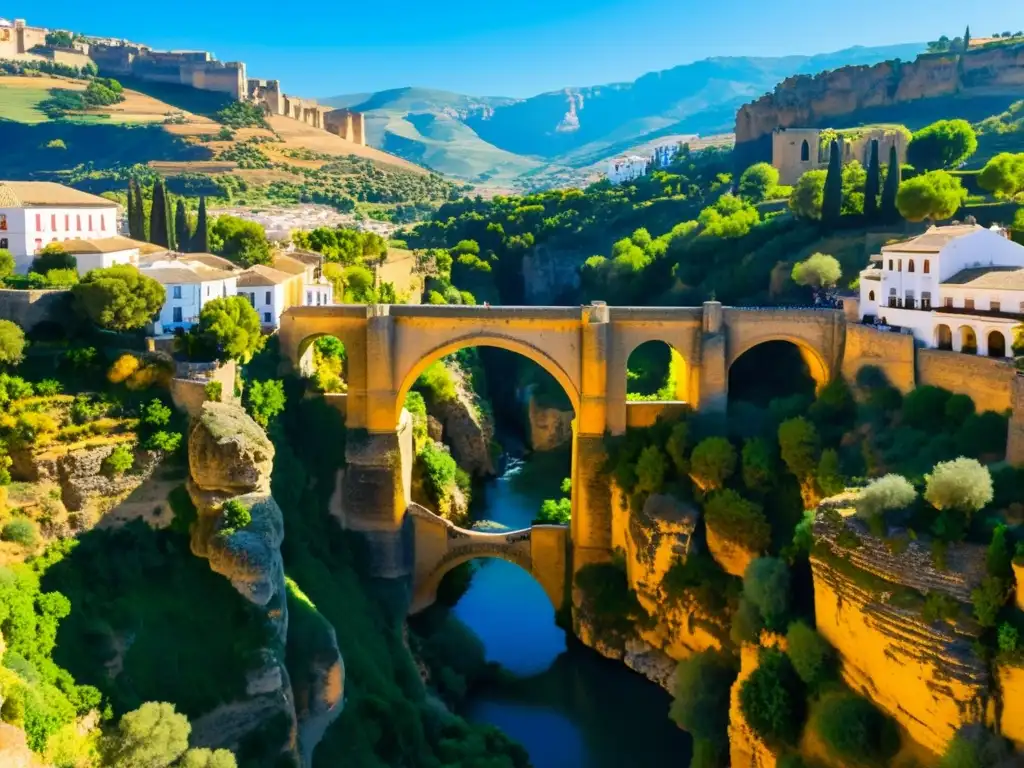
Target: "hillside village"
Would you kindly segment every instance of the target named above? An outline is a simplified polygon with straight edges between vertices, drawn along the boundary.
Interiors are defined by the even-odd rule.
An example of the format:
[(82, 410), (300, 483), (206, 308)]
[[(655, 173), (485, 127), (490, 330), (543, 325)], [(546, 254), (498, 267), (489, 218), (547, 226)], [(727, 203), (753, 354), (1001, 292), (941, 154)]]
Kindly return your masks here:
[[(17, 116), (0, 121), (0, 136), (23, 148), (0, 185), (0, 763), (3, 768), (385, 768), (528, 768), (550, 755), (554, 738), (599, 745), (623, 765), (784, 768), (1012, 766), (1024, 749), (1024, 499), (1024, 35), (942, 38), (918, 58), (793, 77), (736, 110), (734, 136), (665, 133), (600, 158), (606, 174), (583, 187), (488, 195), (370, 146), (370, 121), (353, 106), (334, 109), (284, 93), (280, 81), (249, 79), (245, 63), (28, 25), (0, 20), (0, 106)], [(561, 643), (543, 671), (522, 676), (492, 658), (497, 634), (529, 647), (535, 614)], [(534, 713), (533, 734), (479, 715), (479, 703)], [(502, 581), (499, 559), (529, 581)], [(535, 612), (516, 614), (503, 602), (515, 598)]]

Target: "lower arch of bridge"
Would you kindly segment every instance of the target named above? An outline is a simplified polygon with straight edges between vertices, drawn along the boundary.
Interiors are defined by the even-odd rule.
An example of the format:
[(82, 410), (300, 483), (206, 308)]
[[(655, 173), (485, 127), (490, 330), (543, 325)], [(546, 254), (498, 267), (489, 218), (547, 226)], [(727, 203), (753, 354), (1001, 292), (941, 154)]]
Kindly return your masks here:
[(431, 605), (435, 602), (437, 591), (444, 577), (456, 567), (476, 559), (491, 558), (503, 560), (518, 566), (530, 574), (544, 590), (552, 602), (553, 606), (556, 611), (560, 608), (559, 604), (535, 573), (531, 563), (514, 556), (510, 553), (500, 554), (493, 552), (467, 552), (467, 553), (444, 563), (430, 572), (427, 576), (414, 585), (413, 599), (411, 604), (410, 613), (415, 613)]
[[(659, 339), (648, 339), (637, 344), (626, 354), (625, 374), (627, 379), (625, 388), (627, 401), (630, 394), (642, 395), (642, 399), (648, 399), (652, 395), (658, 395), (660, 400), (667, 401), (691, 402), (690, 382), (691, 372), (689, 363), (682, 353), (669, 342)], [(647, 356), (657, 358), (661, 352), (666, 355), (666, 378), (655, 392), (630, 392), (631, 384), (629, 378), (631, 361), (638, 366)], [(639, 384), (636, 389), (644, 388), (643, 384)]]
[(474, 335), (453, 340), (432, 350), (421, 358), (401, 379), (397, 392), (395, 418), (397, 424), (408, 392), (418, 378), (430, 365), (446, 356), (465, 348), (482, 346), (499, 348), (517, 353), (538, 364), (557, 381), (571, 401), (575, 414), (579, 414), (580, 394), (568, 375), (558, 362), (536, 347), (518, 340), (495, 335)]
[(819, 352), (806, 341), (797, 337), (785, 335), (770, 335), (748, 343), (740, 350), (734, 354), (730, 355), (729, 370), (747, 352), (763, 344), (771, 342), (788, 342), (796, 347), (807, 366), (809, 374), (815, 381), (816, 391), (820, 392), (823, 387), (828, 384), (832, 377), (832, 373), (828, 365)]

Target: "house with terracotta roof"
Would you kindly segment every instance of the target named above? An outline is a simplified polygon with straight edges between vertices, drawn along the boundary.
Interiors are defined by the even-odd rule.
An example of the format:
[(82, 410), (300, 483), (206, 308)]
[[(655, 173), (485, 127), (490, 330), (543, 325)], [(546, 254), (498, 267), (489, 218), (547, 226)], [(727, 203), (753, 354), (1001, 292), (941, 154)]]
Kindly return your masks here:
[(886, 245), (871, 260), (871, 265), (860, 273), (860, 294), (859, 313), (862, 319), (900, 328), (913, 335), (922, 346), (996, 357), (1013, 357), (1014, 328), (1024, 321), (1024, 247), (1014, 242), (999, 227), (985, 228), (974, 224), (931, 227), (923, 234), (907, 241)]
[(119, 210), (116, 202), (52, 182), (28, 181), (0, 181), (0, 247), (8, 250), (14, 255), (17, 273), (25, 273), (30, 269), (33, 257), (49, 243), (86, 239), (108, 238), (118, 234)]
[(106, 238), (90, 239), (77, 238), (61, 241), (60, 245), (63, 250), (75, 257), (78, 274), (82, 276), (93, 269), (110, 267), (116, 265), (127, 264), (138, 266), (140, 255), (152, 252), (154, 248), (159, 251), (164, 249), (120, 235)]
[(262, 325), (269, 329), (279, 328), (281, 314), (290, 307), (328, 305), (333, 303), (333, 285), (320, 275), (321, 261), (291, 253), (276, 253), (273, 258), (272, 266), (258, 265), (249, 267), (238, 278), (238, 295), (247, 298), (260, 316)]

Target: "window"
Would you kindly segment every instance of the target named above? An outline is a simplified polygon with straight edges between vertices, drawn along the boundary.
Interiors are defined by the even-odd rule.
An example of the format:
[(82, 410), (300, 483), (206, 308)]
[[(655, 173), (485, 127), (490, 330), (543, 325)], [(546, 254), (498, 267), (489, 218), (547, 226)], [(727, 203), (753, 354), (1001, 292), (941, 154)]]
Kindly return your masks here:
[(265, 294), (265, 301), (264, 303), (268, 305), (272, 304), (272, 292), (270, 291), (266, 291)]
[(249, 301), (252, 306), (255, 307), (255, 294), (252, 292), (248, 292), (250, 293), (245, 294)]
[(91, 232), (93, 231), (93, 219), (91, 214), (89, 214), (88, 217), (88, 231)]
[(81, 216), (80, 214), (76, 214), (76, 229), (80, 231), (82, 230)]
[(902, 259), (898, 259), (897, 262), (897, 270), (898, 272), (902, 272)]
[(896, 288), (890, 288), (888, 299), (888, 306), (893, 308), (897, 307), (897, 303)]
[(181, 323), (183, 319), (182, 314), (182, 309), (180, 306), (172, 307), (172, 323)]
[(808, 141), (804, 140), (801, 146), (801, 162), (807, 162), (810, 160), (810, 156), (809, 145)]
[(893, 260), (891, 259), (889, 259), (888, 266), (889, 271), (892, 271), (893, 269)]
[(34, 252), (38, 252), (42, 250), (42, 239), (36, 238), (34, 242)]
[(226, 283), (222, 283), (222, 297), (227, 297), (227, 292)]
[(992, 300), (990, 303), (990, 311), (995, 312), (999, 312), (1001, 307), (1000, 301)]
[(57, 214), (51, 214), (51, 231), (56, 232), (58, 228), (57, 221)]
[(972, 298), (965, 298), (964, 303), (964, 308), (967, 309), (972, 310), (975, 308), (974, 299)]
[(65, 231), (70, 231), (70, 216), (69, 214), (65, 214), (64, 221), (64, 227)]
[(929, 259), (925, 259), (923, 265), (923, 273), (925, 274), (929, 274), (930, 272), (930, 261)]
[(179, 284), (172, 287), (172, 299), (182, 299), (182, 288)]
[(7, 238), (0, 238), (0, 248), (5, 249), (9, 247)]
[(875, 295), (873, 290), (869, 292), (869, 301), (875, 301)]
[(206, 296), (210, 298), (212, 287), (212, 286), (208, 284), (206, 287)]
[(921, 295), (921, 309), (926, 310), (931, 310), (931, 296), (930, 292), (924, 291)]
[(105, 216), (101, 214), (99, 218), (100, 224), (100, 230), (102, 231), (106, 231), (105, 222), (106, 218)]
[(908, 272), (912, 273), (916, 271), (915, 270), (914, 262), (911, 258), (908, 263)]
[(268, 324), (272, 322), (272, 318), (271, 314), (272, 313), (267, 312), (263, 313), (263, 322)]
[(42, 215), (38, 213), (35, 216), (35, 228), (37, 232), (43, 232)]
[(904, 304), (905, 308), (911, 309), (915, 308), (915, 296), (913, 290), (907, 290), (905, 293)]

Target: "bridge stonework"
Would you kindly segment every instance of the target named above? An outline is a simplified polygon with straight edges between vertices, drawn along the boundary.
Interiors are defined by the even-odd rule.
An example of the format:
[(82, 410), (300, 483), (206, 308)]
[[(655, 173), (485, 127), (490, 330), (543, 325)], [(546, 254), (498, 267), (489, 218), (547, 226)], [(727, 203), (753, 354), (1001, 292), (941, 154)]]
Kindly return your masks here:
[[(348, 528), (365, 534), (370, 542), (375, 575), (386, 577), (412, 577), (420, 605), (455, 561), (480, 556), (497, 556), (512, 560), (538, 575), (550, 595), (561, 594), (564, 584), (535, 562), (539, 527), (534, 528), (529, 544), (485, 542), (475, 534), (471, 545), (423, 523), (421, 515), (410, 515), (411, 426), (403, 411), (404, 398), (417, 377), (433, 362), (466, 346), (493, 346), (517, 352), (538, 363), (560, 383), (574, 407), (572, 466), (572, 518), (569, 549), (572, 569), (610, 558), (612, 547), (612, 505), (608, 478), (603, 474), (605, 434), (620, 435), (640, 417), (647, 424), (663, 409), (679, 408), (678, 403), (644, 403), (643, 415), (630, 408), (626, 395), (626, 365), (631, 352), (643, 342), (658, 340), (669, 344), (683, 374), (677, 377), (676, 399), (703, 413), (725, 415), (730, 367), (743, 353), (759, 344), (780, 339), (797, 345), (819, 387), (841, 373), (852, 380), (860, 366), (872, 362), (868, 355), (845, 361), (847, 325), (841, 309), (741, 309), (708, 302), (701, 307), (610, 307), (598, 302), (584, 307), (489, 307), (409, 305), (294, 307), (281, 316), (280, 345), (293, 366), (306, 373), (312, 362), (312, 341), (329, 334), (346, 344), (348, 390), (343, 402), (331, 403), (345, 413), (348, 433), (345, 474), (341, 489), (342, 520)], [(559, 547), (549, 539), (564, 534), (542, 533), (550, 561)], [(858, 325), (857, 349), (873, 346)]]

